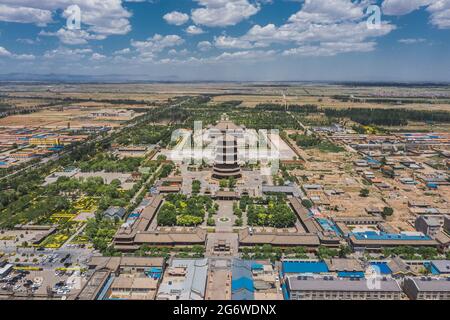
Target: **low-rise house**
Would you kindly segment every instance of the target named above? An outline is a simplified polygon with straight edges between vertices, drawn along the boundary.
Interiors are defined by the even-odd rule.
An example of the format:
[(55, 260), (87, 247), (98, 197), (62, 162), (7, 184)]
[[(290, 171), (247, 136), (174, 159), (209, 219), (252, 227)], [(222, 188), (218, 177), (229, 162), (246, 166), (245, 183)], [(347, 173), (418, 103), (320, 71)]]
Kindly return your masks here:
[(331, 258), (333, 259), (326, 259), (324, 260), (330, 272), (336, 273), (338, 277), (347, 278), (364, 278), (365, 270), (362, 265), (358, 260), (354, 259)]
[(436, 215), (440, 213), (440, 212), (437, 208), (431, 207), (410, 207), (409, 210), (412, 214), (417, 215)]
[(399, 179), (402, 184), (409, 185), (414, 185), (418, 183), (418, 182), (413, 179), (414, 178), (404, 177)]
[(157, 300), (203, 300), (205, 297), (207, 277), (208, 275), (208, 259), (173, 259), (168, 268), (158, 291)]
[(449, 251), (450, 247), (450, 236), (447, 232), (441, 231), (436, 235), (435, 240), (437, 241), (439, 245), (438, 249), (442, 252), (445, 253)]
[(240, 245), (243, 246), (254, 246), (268, 244), (278, 247), (295, 247), (302, 246), (310, 248), (315, 248), (319, 246), (320, 242), (319, 238), (316, 234), (304, 233), (287, 233), (281, 230), (280, 231), (262, 232), (255, 232), (250, 230), (247, 228), (240, 231), (238, 236)]
[(435, 238), (442, 228), (444, 223), (444, 220), (442, 216), (429, 216), (423, 215), (425, 216), (419, 216), (415, 221), (415, 226), (416, 230), (425, 234), (433, 238)]
[(441, 276), (450, 276), (450, 260), (433, 260), (429, 262), (433, 273), (437, 273)]
[(411, 207), (419, 207), (426, 208), (431, 206), (430, 204), (426, 202), (420, 201), (409, 200), (408, 202), (408, 206)]
[(283, 193), (287, 195), (292, 196), (299, 197), (300, 195), (300, 190), (293, 183), (292, 185), (278, 186), (273, 186), (263, 185), (262, 187), (262, 191), (264, 194)]
[[(113, 287), (116, 295), (120, 294), (121, 298), (134, 299), (154, 299), (154, 294), (152, 294), (153, 287), (159, 283), (159, 277), (155, 276), (155, 268), (160, 274), (164, 269), (165, 264), (163, 258), (133, 257), (112, 257), (94, 256), (88, 263), (89, 270), (93, 270), (93, 272), (79, 293), (71, 298), (77, 300), (102, 300), (111, 298), (112, 291)], [(143, 280), (124, 279), (126, 278), (143, 278), (147, 277), (151, 281)], [(111, 286), (117, 280), (115, 287)]]
[(158, 280), (148, 277), (137, 277), (126, 275), (121, 275), (115, 278), (111, 285), (109, 295), (110, 299), (121, 299), (144, 300), (152, 300), (155, 298), (158, 285)]
[(125, 216), (126, 212), (125, 208), (119, 207), (109, 207), (104, 213), (104, 217), (111, 219), (123, 219)]
[(392, 276), (394, 277), (415, 276), (416, 274), (411, 268), (411, 266), (409, 265), (399, 257), (393, 257), (387, 264), (388, 267), (391, 271)]
[(312, 190), (322, 190), (322, 185), (316, 184), (305, 184), (302, 186), (305, 191)]
[(436, 188), (440, 186), (446, 186), (450, 185), (450, 183), (448, 179), (448, 175), (444, 174), (426, 174), (422, 175), (419, 175), (419, 179), (423, 181), (428, 187), (432, 188)]
[(367, 161), (365, 160), (356, 160), (355, 162), (354, 160), (354, 165), (358, 167), (368, 167), (369, 165)]
[(377, 215), (381, 215), (383, 212), (383, 208), (376, 206), (369, 206), (365, 208), (365, 210), (368, 214)]
[(450, 234), (450, 216), (445, 216), (444, 219), (444, 226), (443, 226), (445, 231)]

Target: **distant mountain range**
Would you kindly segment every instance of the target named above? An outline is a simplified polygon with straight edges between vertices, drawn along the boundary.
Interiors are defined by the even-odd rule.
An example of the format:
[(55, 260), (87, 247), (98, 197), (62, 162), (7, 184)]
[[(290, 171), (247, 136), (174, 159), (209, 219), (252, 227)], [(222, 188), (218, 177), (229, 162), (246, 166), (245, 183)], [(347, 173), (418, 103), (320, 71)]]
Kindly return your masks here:
[(19, 82), (24, 83), (28, 82), (55, 83), (135, 83), (139, 82), (146, 83), (200, 83), (204, 82), (217, 83), (255, 83), (259, 86), (285, 86), (303, 84), (335, 84), (349, 86), (400, 86), (405, 87), (409, 86), (416, 87), (449, 86), (450, 82), (415, 82), (375, 81), (304, 81), (300, 80), (296, 81), (281, 81), (277, 80), (271, 81), (240, 81), (218, 80), (210, 80), (206, 79), (200, 80), (190, 80), (180, 79), (177, 75), (160, 76), (152, 78), (151, 75), (108, 74), (106, 75), (81, 75), (59, 74), (43, 74), (21, 73), (9, 73), (7, 74), (0, 74), (0, 83), (10, 83)]
[(96, 75), (81, 75), (59, 74), (41, 74), (19, 73), (9, 73), (7, 74), (0, 74), (0, 81), (5, 82), (64, 82), (75, 83), (104, 82), (115, 83), (149, 81), (161, 82), (168, 81), (173, 82), (180, 81), (176, 75), (170, 76), (159, 77), (156, 79), (152, 79), (147, 75), (126, 75), (122, 74)]

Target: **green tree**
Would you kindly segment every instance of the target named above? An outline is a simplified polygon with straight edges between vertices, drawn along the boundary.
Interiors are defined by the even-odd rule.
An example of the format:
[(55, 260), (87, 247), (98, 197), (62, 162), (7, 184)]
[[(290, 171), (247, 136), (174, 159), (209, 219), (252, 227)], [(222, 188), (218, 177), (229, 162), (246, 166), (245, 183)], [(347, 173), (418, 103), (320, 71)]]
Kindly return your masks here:
[(199, 194), (201, 189), (201, 182), (198, 180), (194, 180), (192, 183), (192, 193), (195, 194)]
[(317, 253), (317, 255), (321, 260), (337, 257), (339, 254), (337, 250), (328, 248), (323, 246), (319, 246)]
[(229, 187), (228, 186), (228, 180), (224, 179), (222, 179), (221, 181), (220, 179), (219, 185), (221, 189)]
[(177, 221), (176, 207), (172, 203), (168, 203), (166, 202), (161, 208), (157, 216), (157, 221), (158, 225), (163, 226), (171, 226), (176, 225)]
[(228, 180), (228, 186), (230, 189), (234, 189), (236, 185), (236, 181), (237, 182), (235, 178), (234, 177), (230, 177)]
[(362, 188), (364, 189), (361, 189), (359, 194), (361, 198), (362, 197), (368, 197), (370, 193), (370, 191), (366, 188)]
[(186, 226), (195, 226), (200, 224), (201, 222), (202, 224), (203, 219), (200, 217), (189, 215), (180, 215), (176, 217), (176, 223), (177, 225)]
[(351, 249), (348, 245), (341, 245), (339, 249), (339, 257), (342, 258), (347, 258), (348, 255), (351, 254), (352, 250)]
[(308, 199), (303, 199), (305, 200), (301, 200), (303, 201), (301, 202), (304, 207), (308, 209), (310, 209), (314, 206), (313, 205), (312, 201)]
[(392, 216), (394, 212), (393, 208), (389, 207), (384, 207), (383, 210), (382, 216), (385, 218), (389, 216)]

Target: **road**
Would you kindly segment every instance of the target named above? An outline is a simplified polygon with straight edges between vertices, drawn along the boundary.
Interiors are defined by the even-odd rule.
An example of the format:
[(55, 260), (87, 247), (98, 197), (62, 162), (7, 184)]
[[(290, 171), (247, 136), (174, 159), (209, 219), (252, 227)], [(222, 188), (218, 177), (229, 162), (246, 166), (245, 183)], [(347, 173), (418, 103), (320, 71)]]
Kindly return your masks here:
[(303, 123), (298, 120), (290, 111), (287, 111), (287, 112), (298, 124), (308, 135), (309, 131), (306, 127), (305, 127)]
[(139, 205), (136, 203), (136, 200), (142, 192), (146, 187), (147, 183), (151, 181), (156, 175), (162, 167), (162, 164), (160, 164), (158, 168), (155, 171), (143, 184), (141, 188), (137, 191), (132, 199), (131, 198), (130, 205), (132, 206)]
[(0, 178), (0, 181), (6, 179), (7, 179), (16, 175), (27, 170), (35, 169), (36, 168), (43, 164), (47, 163), (50, 161), (54, 160), (58, 160), (60, 156), (56, 154), (57, 155), (53, 155), (50, 157), (43, 158), (40, 162), (27, 166), (12, 173), (7, 175)]

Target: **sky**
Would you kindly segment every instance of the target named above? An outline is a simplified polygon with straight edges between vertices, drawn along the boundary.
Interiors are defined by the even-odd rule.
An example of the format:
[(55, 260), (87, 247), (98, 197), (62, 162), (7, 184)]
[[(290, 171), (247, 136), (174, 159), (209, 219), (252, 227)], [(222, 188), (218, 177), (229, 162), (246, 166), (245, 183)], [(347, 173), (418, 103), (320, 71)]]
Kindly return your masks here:
[(185, 81), (197, 80), (258, 81), (397, 81), (408, 82), (425, 81), (450, 82), (450, 0), (38, 0), (0, 0), (0, 74), (17, 73), (87, 75), (118, 75), (158, 80)]

